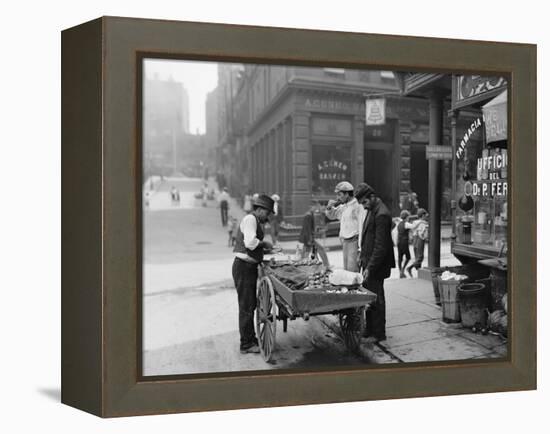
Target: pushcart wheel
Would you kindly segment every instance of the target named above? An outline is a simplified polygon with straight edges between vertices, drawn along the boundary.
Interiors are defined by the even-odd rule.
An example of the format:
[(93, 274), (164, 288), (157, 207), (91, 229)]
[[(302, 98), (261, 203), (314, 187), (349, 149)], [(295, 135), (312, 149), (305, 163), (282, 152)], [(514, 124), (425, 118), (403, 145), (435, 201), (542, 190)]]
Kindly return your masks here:
[(265, 276), (259, 280), (257, 287), (257, 305), (255, 313), (256, 332), (259, 342), (260, 349), (263, 359), (268, 363), (271, 359), (275, 348), (276, 330), (277, 308), (273, 286), (269, 277)]
[(339, 320), (344, 342), (349, 351), (356, 353), (358, 353), (360, 346), (361, 338), (365, 328), (365, 307), (355, 308), (347, 309), (339, 313)]

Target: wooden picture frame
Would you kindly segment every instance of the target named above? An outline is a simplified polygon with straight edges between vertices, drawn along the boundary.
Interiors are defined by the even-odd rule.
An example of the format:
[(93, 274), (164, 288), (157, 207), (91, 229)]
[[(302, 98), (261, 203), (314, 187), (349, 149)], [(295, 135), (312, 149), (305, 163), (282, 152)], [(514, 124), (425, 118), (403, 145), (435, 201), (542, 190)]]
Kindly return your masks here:
[[(62, 31), (62, 403), (105, 417), (246, 408), (536, 389), (536, 49), (535, 45), (241, 26), (110, 17), (105, 17)], [(460, 362), (437, 362), (304, 372), (273, 371), (148, 378), (140, 376), (139, 324), (141, 273), (141, 210), (140, 157), (137, 120), (140, 108), (138, 62), (146, 52), (167, 58), (359, 68), (375, 67), (389, 70), (502, 74), (509, 78), (510, 192), (509, 258), (510, 342), (507, 359)]]

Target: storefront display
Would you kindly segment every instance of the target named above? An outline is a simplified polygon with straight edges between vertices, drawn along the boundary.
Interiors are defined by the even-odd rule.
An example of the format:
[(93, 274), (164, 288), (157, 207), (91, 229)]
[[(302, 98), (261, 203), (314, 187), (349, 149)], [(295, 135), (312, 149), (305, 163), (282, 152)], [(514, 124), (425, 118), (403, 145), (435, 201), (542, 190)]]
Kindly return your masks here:
[(331, 145), (321, 144), (323, 145), (312, 145), (312, 194), (316, 196), (330, 196), (334, 195), (334, 188), (339, 182), (351, 179), (351, 157), (350, 159), (351, 150), (349, 145)]
[(495, 312), (502, 308), (502, 300), (506, 293), (507, 279), (508, 177), (507, 120), (507, 98), (506, 81), (502, 78), (485, 78), (474, 75), (474, 78), (456, 77), (453, 88), (454, 132), (455, 142), (454, 181), (455, 201), (452, 252), (464, 264), (479, 264), (487, 268), (491, 278), (484, 280), (490, 286), (490, 310)]
[[(476, 80), (469, 80), (464, 77), (455, 77), (453, 100), (454, 108), (460, 107), (455, 133), (458, 138), (455, 150), (455, 171), (454, 176), (456, 199), (453, 253), (464, 262), (468, 262), (469, 258), (479, 259), (503, 256), (506, 252), (508, 219), (507, 210), (508, 185), (507, 172), (508, 163), (507, 140), (507, 103), (506, 80), (499, 78), (485, 78), (474, 76)], [(468, 98), (473, 99), (468, 106)], [(474, 90), (473, 83), (477, 85)]]

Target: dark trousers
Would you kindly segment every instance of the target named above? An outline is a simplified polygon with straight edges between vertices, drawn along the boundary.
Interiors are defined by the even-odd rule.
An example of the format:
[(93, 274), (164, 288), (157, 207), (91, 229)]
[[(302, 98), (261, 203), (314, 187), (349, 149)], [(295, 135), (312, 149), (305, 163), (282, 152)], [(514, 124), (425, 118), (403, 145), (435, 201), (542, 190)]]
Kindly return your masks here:
[(226, 201), (222, 201), (220, 205), (221, 216), (222, 226), (226, 227), (228, 220), (228, 205)]
[(257, 343), (254, 328), (254, 313), (256, 306), (256, 286), (258, 274), (258, 268), (257, 264), (252, 264), (238, 258), (235, 258), (232, 269), (232, 274), (238, 297), (239, 315), (240, 349), (246, 349)]
[(398, 243), (398, 262), (399, 270), (402, 272), (411, 258), (409, 246), (408, 241), (403, 243)]
[(366, 312), (366, 336), (372, 336), (380, 340), (384, 340), (386, 336), (385, 332), (386, 318), (385, 298), (383, 285), (384, 281), (383, 279), (379, 279), (369, 276), (367, 280), (362, 284), (370, 291), (371, 291), (377, 295), (377, 299), (369, 307)]
[(415, 259), (413, 263), (411, 264), (410, 268), (414, 268), (419, 269), (422, 267), (422, 263), (424, 259), (425, 241), (417, 237), (414, 243), (414, 247)]

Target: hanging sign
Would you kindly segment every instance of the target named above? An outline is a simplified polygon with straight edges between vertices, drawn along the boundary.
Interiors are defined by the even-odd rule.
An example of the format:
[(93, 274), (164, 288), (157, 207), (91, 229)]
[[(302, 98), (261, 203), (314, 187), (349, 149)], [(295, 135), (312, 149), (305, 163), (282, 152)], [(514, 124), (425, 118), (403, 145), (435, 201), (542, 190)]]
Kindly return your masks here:
[(430, 146), (429, 144), (426, 148), (426, 159), (445, 160), (452, 160), (453, 156), (452, 146)]
[(386, 116), (386, 100), (382, 98), (378, 99), (366, 99), (366, 126), (380, 125), (384, 125)]
[(475, 118), (472, 122), (468, 129), (465, 131), (464, 135), (461, 139), (460, 143), (457, 148), (456, 155), (457, 159), (460, 159), (464, 154), (466, 146), (471, 138), (478, 128), (482, 126), (482, 118)]
[(488, 103), (482, 107), (484, 121), (485, 125), (486, 143), (490, 143), (505, 140), (507, 139), (507, 91), (504, 91)]
[(507, 85), (507, 80), (503, 77), (491, 77), (475, 75), (454, 76), (452, 95), (452, 108), (455, 109), (484, 101), (500, 93)]

